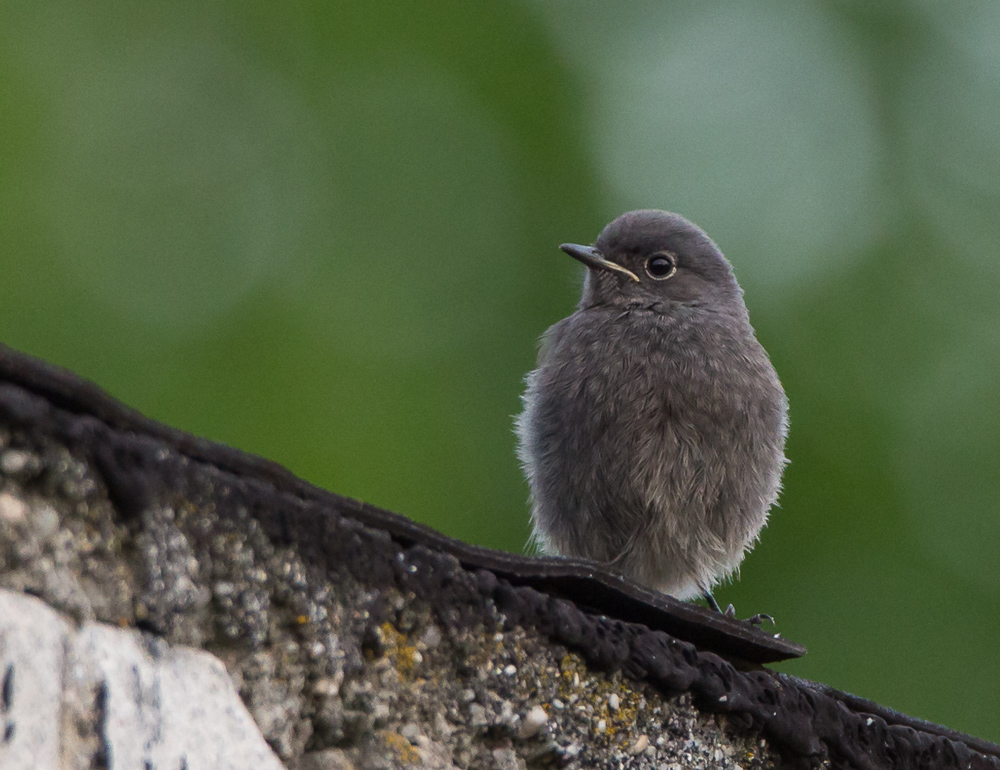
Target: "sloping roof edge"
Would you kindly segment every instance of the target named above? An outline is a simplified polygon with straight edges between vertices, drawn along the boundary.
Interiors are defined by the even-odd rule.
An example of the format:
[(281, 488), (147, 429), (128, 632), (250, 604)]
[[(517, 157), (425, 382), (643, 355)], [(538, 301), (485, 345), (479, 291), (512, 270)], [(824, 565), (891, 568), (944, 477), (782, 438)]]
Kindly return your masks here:
[(262, 525), (276, 537), (300, 545), (304, 558), (329, 559), (329, 554), (318, 555), (316, 531), (328, 517), (352, 520), (359, 526), (380, 531), (407, 551), (408, 557), (432, 564), (451, 558), (476, 577), (480, 602), (494, 602), (513, 623), (529, 625), (581, 653), (591, 663), (652, 683), (667, 692), (691, 691), (700, 707), (762, 730), (782, 751), (802, 757), (829, 758), (861, 768), (922, 767), (1000, 768), (1000, 746), (892, 711), (869, 701), (815, 683), (761, 669), (745, 670), (751, 664), (800, 655), (805, 649), (746, 625), (641, 589), (585, 563), (517, 556), (467, 545), (395, 514), (318, 489), (272, 462), (182, 432), (146, 418), (74, 374), (0, 345), (0, 417), (27, 429), (60, 433), (93, 444), (89, 447), (123, 516), (128, 516), (143, 505), (143, 474), (158, 472), (156, 464), (148, 461), (161, 446), (230, 477), (249, 495), (294, 498), (322, 515), (301, 516), (289, 508)]

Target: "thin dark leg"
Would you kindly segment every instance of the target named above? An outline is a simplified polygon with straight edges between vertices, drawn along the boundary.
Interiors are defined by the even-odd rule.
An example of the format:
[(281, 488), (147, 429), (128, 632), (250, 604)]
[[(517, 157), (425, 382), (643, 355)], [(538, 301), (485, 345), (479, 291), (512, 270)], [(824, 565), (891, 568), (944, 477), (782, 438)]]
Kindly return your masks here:
[(703, 598), (708, 604), (711, 609), (717, 612), (722, 613), (722, 609), (713, 596), (709, 591), (704, 591)]

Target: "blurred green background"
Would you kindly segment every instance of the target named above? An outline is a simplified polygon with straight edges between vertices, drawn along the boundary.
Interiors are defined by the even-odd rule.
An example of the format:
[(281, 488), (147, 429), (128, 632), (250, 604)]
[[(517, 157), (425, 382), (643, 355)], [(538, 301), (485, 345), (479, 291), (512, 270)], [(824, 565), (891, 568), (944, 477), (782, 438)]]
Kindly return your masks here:
[(1000, 393), (1000, 5), (993, 2), (647, 3), (545, 2), (434, 3), (90, 2), (0, 0), (0, 340), (86, 375), (153, 418), (277, 460), (318, 485), (401, 512), (468, 541), (521, 552), (527, 540), (527, 490), (515, 460), (512, 422), (541, 331), (574, 308), (582, 269), (556, 249), (564, 241), (590, 242), (615, 215), (636, 206), (675, 209), (705, 227), (734, 263), (760, 337), (775, 361), (791, 400), (790, 464), (781, 505), (738, 582), (717, 592), (744, 612), (770, 611), (784, 634), (809, 646), (809, 656), (781, 668), (979, 736), (1000, 741)]

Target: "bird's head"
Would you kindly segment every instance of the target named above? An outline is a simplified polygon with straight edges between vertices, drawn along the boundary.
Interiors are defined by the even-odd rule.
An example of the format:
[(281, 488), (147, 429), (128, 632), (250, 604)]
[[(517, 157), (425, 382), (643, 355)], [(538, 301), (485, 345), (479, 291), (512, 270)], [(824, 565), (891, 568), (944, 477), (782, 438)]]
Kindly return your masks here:
[(562, 244), (561, 249), (589, 267), (581, 303), (582, 308), (598, 305), (656, 305), (668, 311), (672, 304), (705, 306), (722, 311), (729, 309), (745, 314), (741, 291), (729, 263), (709, 237), (698, 227), (680, 215), (658, 210), (638, 210), (621, 215), (606, 226), (593, 246)]

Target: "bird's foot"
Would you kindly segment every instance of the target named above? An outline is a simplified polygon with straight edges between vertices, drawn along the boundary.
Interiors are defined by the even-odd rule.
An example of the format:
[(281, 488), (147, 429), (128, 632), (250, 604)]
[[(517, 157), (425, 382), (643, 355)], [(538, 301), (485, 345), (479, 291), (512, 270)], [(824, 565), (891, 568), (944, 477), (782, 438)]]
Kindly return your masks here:
[[(737, 619), (734, 606), (733, 604), (729, 603), (724, 611), (720, 606), (711, 593), (706, 591), (703, 595), (704, 600), (707, 602), (710, 608), (728, 618)], [(771, 615), (764, 613), (759, 613), (743, 621), (754, 626), (759, 626), (765, 621), (769, 622), (772, 626), (776, 623)]]

